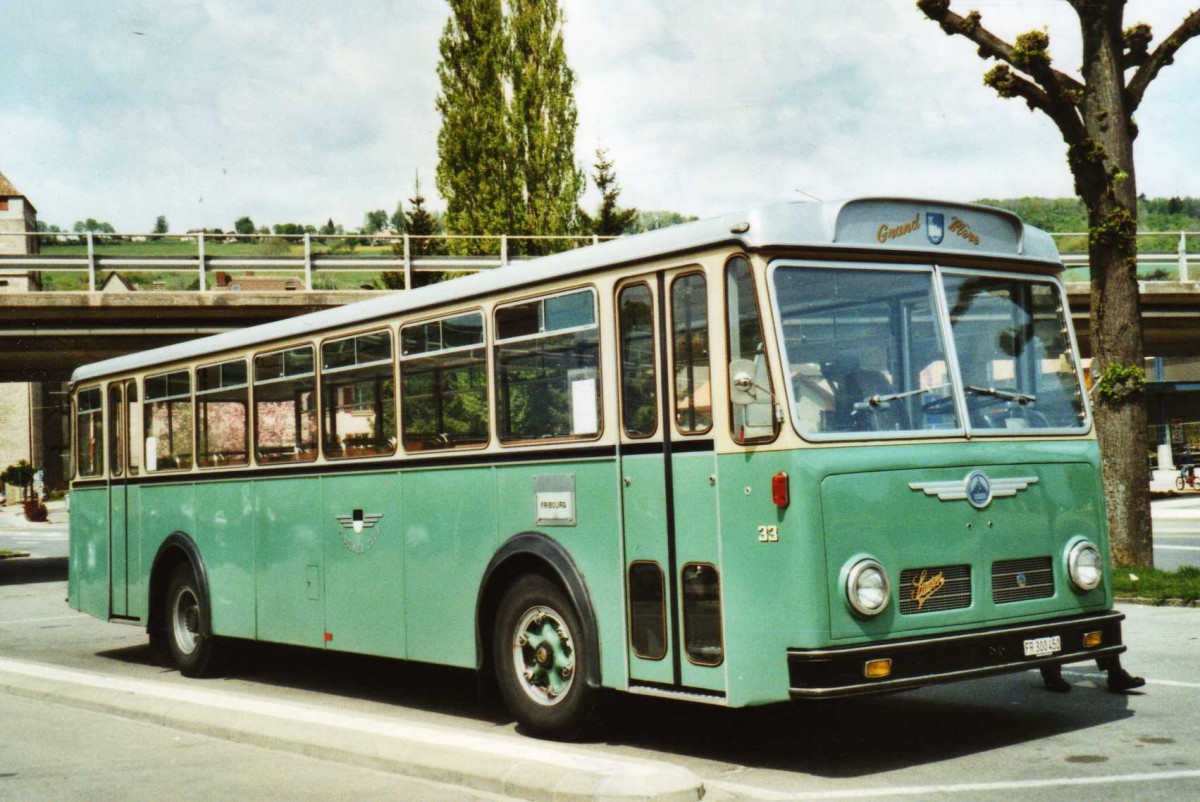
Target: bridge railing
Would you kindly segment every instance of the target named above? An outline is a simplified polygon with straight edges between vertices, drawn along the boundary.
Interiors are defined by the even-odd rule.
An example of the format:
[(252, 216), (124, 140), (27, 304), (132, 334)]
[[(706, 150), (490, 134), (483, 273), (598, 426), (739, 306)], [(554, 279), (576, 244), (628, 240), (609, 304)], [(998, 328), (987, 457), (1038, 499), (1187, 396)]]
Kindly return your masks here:
[[(594, 244), (604, 238), (592, 236), (433, 235), (425, 236), (378, 234), (241, 234), (202, 232), (179, 234), (0, 232), (0, 285), (43, 290), (157, 289), (179, 291), (319, 290), (404, 289), (419, 284), (421, 274), (462, 274), (495, 268), (538, 255)], [(1200, 232), (1139, 232), (1138, 274), (1144, 280), (1188, 281), (1200, 275)], [(1064, 261), (1067, 281), (1089, 279), (1086, 232), (1052, 233)]]
[(191, 232), (184, 234), (152, 234), (36, 232), (0, 232), (0, 282), (25, 282), (30, 290), (144, 290), (201, 291), (406, 289), (420, 284), (420, 274), (461, 274), (491, 269), (536, 256), (592, 245), (612, 237), (574, 236), (327, 234), (238, 234)]

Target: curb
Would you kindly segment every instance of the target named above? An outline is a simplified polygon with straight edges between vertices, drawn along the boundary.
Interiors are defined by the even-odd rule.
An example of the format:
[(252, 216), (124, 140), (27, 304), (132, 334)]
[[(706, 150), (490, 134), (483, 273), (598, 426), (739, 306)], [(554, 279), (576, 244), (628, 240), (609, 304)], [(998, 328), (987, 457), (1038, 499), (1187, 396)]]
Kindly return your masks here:
[(227, 691), (188, 688), (160, 682), (112, 677), (91, 672), (0, 658), (0, 692), (31, 699), (84, 708), (240, 743), (269, 748), (512, 797), (550, 802), (625, 801), (695, 802), (705, 794), (701, 779), (691, 771), (658, 761), (593, 755), (565, 744), (542, 742), (520, 736), (462, 731), (439, 725), (421, 724), (388, 717), (336, 712), (305, 704), (267, 701)]
[(1114, 596), (1114, 603), (1123, 603), (1149, 606), (1166, 607), (1191, 608), (1200, 607), (1200, 600), (1192, 600), (1172, 598), (1173, 599), (1157, 599), (1146, 597)]

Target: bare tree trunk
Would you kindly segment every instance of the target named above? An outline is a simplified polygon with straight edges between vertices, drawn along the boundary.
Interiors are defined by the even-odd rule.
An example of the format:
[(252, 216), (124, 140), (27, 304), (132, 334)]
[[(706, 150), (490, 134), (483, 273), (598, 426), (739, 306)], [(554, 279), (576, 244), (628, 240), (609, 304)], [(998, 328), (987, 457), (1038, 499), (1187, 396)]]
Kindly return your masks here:
[(1072, 167), (1080, 196), (1085, 200), (1089, 215), (1089, 262), (1092, 276), (1091, 311), (1092, 374), (1095, 421), (1100, 444), (1112, 554), (1115, 564), (1149, 567), (1154, 563), (1148, 489), (1147, 432), (1144, 385), (1144, 348), (1136, 267), (1137, 196), (1132, 143), (1134, 130), (1127, 112), (1122, 65), (1122, 3), (1077, 6), (1082, 24), (1086, 92), (1082, 114), (1088, 140), (1073, 149)]

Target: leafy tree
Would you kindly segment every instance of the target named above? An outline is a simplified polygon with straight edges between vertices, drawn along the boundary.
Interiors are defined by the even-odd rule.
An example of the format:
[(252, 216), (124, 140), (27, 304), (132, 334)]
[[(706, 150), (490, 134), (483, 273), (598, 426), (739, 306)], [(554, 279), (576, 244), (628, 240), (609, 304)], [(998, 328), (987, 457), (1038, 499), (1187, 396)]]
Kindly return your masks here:
[(319, 229), (319, 233), (323, 235), (333, 235), (337, 233), (337, 228), (330, 217), (325, 225), (324, 225)]
[(638, 218), (635, 227), (635, 232), (642, 232), (655, 230), (683, 223), (698, 220), (696, 216), (685, 215), (674, 211), (643, 211), (638, 214)]
[(243, 216), (235, 221), (234, 228), (236, 233), (240, 235), (247, 235), (254, 234), (256, 230), (255, 224), (249, 216)]
[(978, 11), (962, 16), (950, 10), (951, 0), (917, 0), (918, 8), (950, 35), (962, 36), (974, 43), (981, 58), (1001, 62), (986, 74), (983, 81), (1003, 98), (1020, 98), (1033, 110), (1044, 112), (1058, 127), (1067, 147), (1067, 160), (1079, 195), (1087, 209), (1092, 290), (1090, 327), (1095, 420), (1099, 437), (1113, 559), (1122, 565), (1152, 566), (1153, 556), (1146, 468), (1147, 436), (1144, 385), (1144, 351), (1136, 270), (1137, 193), (1132, 144), (1138, 130), (1133, 119), (1148, 87), (1163, 67), (1172, 63), (1179, 48), (1200, 33), (1200, 11), (1192, 11), (1175, 31), (1151, 51), (1152, 31), (1144, 22), (1124, 28), (1124, 0), (1069, 0), (1080, 21), (1083, 59), (1079, 78), (1053, 67), (1049, 36), (1041, 29), (1022, 34), (1009, 44), (984, 27)]
[(56, 225), (50, 225), (38, 220), (36, 227), (36, 231), (42, 233), (61, 233), (62, 229)]
[(110, 223), (98, 221), (93, 218), (88, 218), (83, 221), (76, 221), (73, 227), (74, 232), (79, 233), (85, 233), (89, 232), (96, 233), (115, 233), (115, 229)]
[(635, 208), (619, 209), (616, 202), (622, 189), (617, 182), (613, 163), (604, 149), (597, 149), (593, 180), (602, 197), (601, 205), (595, 219), (580, 211), (586, 227), (592, 233), (599, 236), (615, 236), (634, 231), (640, 213)]
[(403, 233), (405, 229), (405, 215), (402, 202), (397, 202), (396, 209), (389, 218), (388, 222), (393, 230), (398, 233)]
[[(564, 15), (557, 0), (509, 0), (511, 104), (509, 110), (509, 124), (518, 191), (524, 203), (523, 220), (518, 217), (516, 233), (535, 235), (565, 235), (579, 232), (578, 204), (585, 188), (585, 174), (575, 165), (574, 154), (577, 114), (573, 93), (575, 77), (567, 62), (563, 40)], [(532, 241), (520, 244), (527, 253), (544, 253), (556, 249), (553, 243)]]
[(439, 159), (435, 180), (437, 189), (446, 202), (446, 229), (454, 233), (477, 234), (513, 231), (522, 205), (512, 160), (512, 147), (507, 115), (506, 78), (509, 67), (508, 44), (500, 0), (449, 0), (451, 12), (439, 43), (440, 59), (437, 69), (441, 88), (435, 104), (443, 122), (437, 138)]
[[(167, 218), (163, 215), (159, 215), (156, 219), (152, 234), (161, 235), (168, 233), (169, 229)], [(153, 239), (161, 239), (161, 236), (157, 236)]]
[(388, 225), (388, 215), (386, 211), (382, 209), (369, 211), (365, 214), (362, 232), (366, 234), (376, 234), (385, 229)]

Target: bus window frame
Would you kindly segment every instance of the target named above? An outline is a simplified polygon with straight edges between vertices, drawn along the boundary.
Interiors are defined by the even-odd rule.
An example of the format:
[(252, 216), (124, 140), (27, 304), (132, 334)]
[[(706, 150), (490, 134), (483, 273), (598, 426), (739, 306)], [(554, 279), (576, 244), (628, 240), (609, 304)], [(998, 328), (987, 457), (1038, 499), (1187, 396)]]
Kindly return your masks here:
[[(315, 342), (310, 339), (297, 341), (284, 345), (278, 345), (259, 351), (247, 351), (242, 354), (250, 357), (249, 370), (251, 413), (251, 434), (252, 466), (272, 469), (318, 462), (322, 458), (321, 449), (321, 415), (323, 411), (321, 405), (319, 351)], [(257, 438), (258, 430), (257, 387), (260, 383), (256, 378), (256, 362), (259, 358), (302, 348), (309, 347), (313, 350), (313, 368), (311, 373), (292, 376), (284, 375), (280, 377), (265, 380), (260, 384), (268, 384), (313, 376), (313, 409), (316, 419), (315, 447), (311, 458), (276, 462), (263, 462), (260, 458)]]
[[(146, 373), (142, 378), (142, 403), (140, 411), (143, 421), (141, 451), (142, 458), (141, 463), (146, 475), (187, 473), (196, 469), (197, 461), (195, 386), (196, 386), (194, 365), (190, 364), (178, 365), (152, 373)], [(188, 467), (161, 468), (149, 469), (146, 457), (145, 441), (147, 436), (145, 423), (146, 405), (155, 402), (179, 400), (184, 396), (168, 396), (160, 398), (147, 399), (145, 385), (148, 380), (181, 372), (187, 373), (189, 380), (189, 392), (187, 396), (191, 409), (192, 425), (188, 427), (191, 440), (191, 463)], [(155, 460), (157, 467), (157, 454)]]
[[(483, 306), (478, 305), (450, 312), (437, 314), (400, 322), (397, 327), (395, 352), (397, 368), (396, 391), (397, 396), (396, 435), (399, 449), (405, 454), (423, 455), (431, 452), (438, 453), (485, 450), (498, 438), (494, 430), (496, 401), (493, 395), (494, 387), (494, 365), (492, 357), (493, 342), (489, 329), (489, 314)], [(488, 415), (487, 426), (487, 438), (483, 443), (445, 446), (441, 448), (411, 449), (404, 444), (403, 411), (402, 406), (403, 394), (404, 362), (418, 360), (434, 355), (466, 352), (481, 347), (484, 352), (484, 368), (486, 380), (485, 396)], [(446, 320), (477, 313), (481, 323), (482, 342), (477, 345), (460, 346), (410, 355), (403, 354), (403, 331), (408, 328)]]
[(755, 270), (754, 263), (746, 252), (738, 252), (728, 256), (722, 264), (723, 303), (725, 336), (725, 379), (728, 386), (733, 339), (736, 334), (731, 325), (729, 305), (730, 265), (739, 258), (745, 262), (751, 285), (761, 338), (766, 375), (770, 386), (765, 389), (770, 397), (773, 430), (770, 436), (739, 439), (733, 429), (735, 418), (731, 387), (725, 386), (730, 439), (739, 446), (755, 446), (773, 443), (778, 439), (783, 427), (777, 416), (778, 410), (777, 394), (774, 387), (775, 373), (772, 367), (768, 344), (769, 336), (759, 292), (760, 282)]
[[(901, 441), (917, 440), (928, 441), (959, 439), (967, 436), (965, 403), (959, 389), (961, 382), (958, 376), (957, 355), (943, 323), (948, 317), (936, 265), (929, 262), (905, 263), (865, 262), (840, 262), (833, 260), (812, 260), (777, 258), (768, 263), (766, 275), (768, 293), (774, 318), (773, 326), (781, 361), (781, 369), (785, 375), (784, 389), (788, 403), (786, 415), (794, 432), (805, 441), (816, 443), (876, 441), (880, 440)], [(839, 432), (807, 432), (799, 427), (795, 411), (796, 400), (792, 381), (788, 375), (790, 368), (783, 328), (783, 317), (774, 279), (776, 271), (781, 268), (795, 268), (917, 273), (929, 275), (934, 298), (933, 311), (938, 316), (937, 329), (953, 386), (951, 395), (960, 425), (956, 428), (895, 431)]]
[[(661, 393), (661, 372), (658, 322), (661, 310), (658, 308), (660, 301), (657, 297), (657, 288), (645, 276), (636, 276), (614, 284), (613, 326), (615, 343), (617, 354), (617, 409), (622, 437), (633, 440), (648, 440), (661, 435), (662, 400), (658, 397)], [(625, 398), (624, 343), (621, 326), (622, 322), (621, 299), (624, 292), (639, 285), (645, 287), (650, 296), (651, 334), (652, 349), (651, 362), (653, 369), (652, 379), (656, 397), (654, 403), (655, 426), (650, 432), (643, 434), (632, 434), (625, 425)]]
[[(562, 289), (539, 293), (532, 293), (493, 304), (490, 317), (491, 333), (489, 344), (489, 372), (492, 420), (489, 426), (494, 430), (496, 443), (502, 448), (518, 448), (573, 443), (597, 442), (605, 437), (604, 400), (604, 371), (603, 326), (600, 313), (600, 292), (594, 283), (584, 283)], [(596, 378), (598, 393), (596, 412), (597, 418), (597, 430), (594, 434), (581, 436), (571, 435), (542, 438), (513, 438), (506, 441), (500, 434), (500, 413), (499, 349), (505, 344), (512, 344), (583, 332), (595, 330), (597, 343), (596, 356)], [(582, 291), (590, 292), (593, 304), (593, 322), (585, 326), (577, 326), (500, 339), (496, 320), (497, 314), (503, 309), (535, 301), (543, 303), (551, 299), (575, 294)]]
[[(714, 385), (715, 377), (712, 365), (713, 325), (710, 304), (710, 277), (705, 269), (698, 265), (690, 265), (671, 275), (665, 285), (666, 297), (663, 302), (668, 315), (668, 323), (667, 328), (669, 365), (663, 368), (669, 371), (671, 395), (671, 415), (672, 437), (701, 437), (712, 434), (716, 421), (714, 402)], [(676, 283), (682, 279), (698, 275), (704, 281), (704, 305), (706, 317), (704, 328), (707, 334), (707, 362), (709, 373), (710, 407), (708, 425), (705, 429), (685, 430), (680, 426), (679, 415), (679, 385), (676, 365), (678, 361), (675, 346), (675, 310), (673, 302)]]
[[(75, 480), (86, 481), (102, 480), (107, 476), (108, 462), (106, 457), (107, 445), (107, 433), (105, 429), (105, 420), (107, 395), (105, 385), (98, 382), (76, 388), (72, 398), (72, 416), (71, 439), (73, 475)], [(78, 450), (79, 424), (79, 395), (92, 390), (99, 391), (100, 401), (101, 435), (100, 439), (101, 451), (101, 461), (100, 470), (93, 474), (83, 474), (80, 470)]]
[[(1074, 366), (1074, 372), (1083, 406), (1083, 425), (1078, 427), (1054, 427), (1015, 429), (998, 429), (972, 426), (969, 417), (966, 413), (965, 386), (959, 373), (960, 369), (948, 309), (943, 320), (954, 352), (955, 392), (963, 396), (963, 420), (968, 437), (995, 438), (1062, 436), (1078, 437), (1089, 435), (1092, 431), (1094, 423), (1087, 386), (1085, 382), (1080, 351), (1074, 325), (1066, 325)], [(1070, 320), (1070, 308), (1065, 287), (1057, 276), (1024, 272), (980, 270), (956, 266), (935, 265), (938, 294), (944, 304), (948, 306), (949, 302), (942, 277), (947, 275), (964, 276), (978, 276), (1003, 280), (1022, 281), (1028, 284), (1042, 283), (1050, 285), (1056, 294), (1064, 319)]]
[[(370, 328), (346, 333), (334, 333), (315, 342), (314, 364), (317, 386), (317, 436), (320, 456), (328, 461), (339, 461), (355, 459), (376, 459), (396, 456), (400, 448), (399, 418), (400, 414), (400, 393), (398, 369), (399, 358), (399, 335), (397, 326), (389, 325), (374, 325)], [(392, 391), (394, 430), (385, 434), (392, 446), (391, 451), (371, 454), (328, 454), (325, 447), (326, 433), (325, 428), (324, 379), (327, 373), (334, 376), (363, 368), (379, 366), (390, 362), (393, 386)], [(386, 360), (379, 360), (334, 368), (327, 371), (324, 367), (324, 346), (330, 344), (378, 333), (388, 334), (391, 356)]]
[[(244, 352), (237, 356), (194, 365), (193, 374), (197, 377), (193, 389), (193, 413), (195, 429), (195, 455), (194, 460), (197, 470), (202, 471), (243, 469), (252, 466), (251, 453), (254, 433), (252, 427), (253, 420), (252, 375), (253, 368), (250, 353)], [(201, 464), (199, 398), (203, 395), (213, 394), (225, 390), (240, 389), (240, 385), (219, 388), (202, 393), (197, 383), (200, 370), (236, 362), (241, 360), (246, 368), (246, 400), (247, 404), (246, 415), (246, 459), (242, 463), (221, 465), (205, 465)]]
[[(126, 429), (124, 421), (126, 407), (124, 381), (114, 380), (108, 383), (106, 389), (105, 420), (107, 451), (106, 462), (109, 477), (119, 478), (124, 476), (127, 457), (124, 441), (126, 436)], [(114, 410), (113, 397), (114, 391), (117, 395), (118, 399)]]

